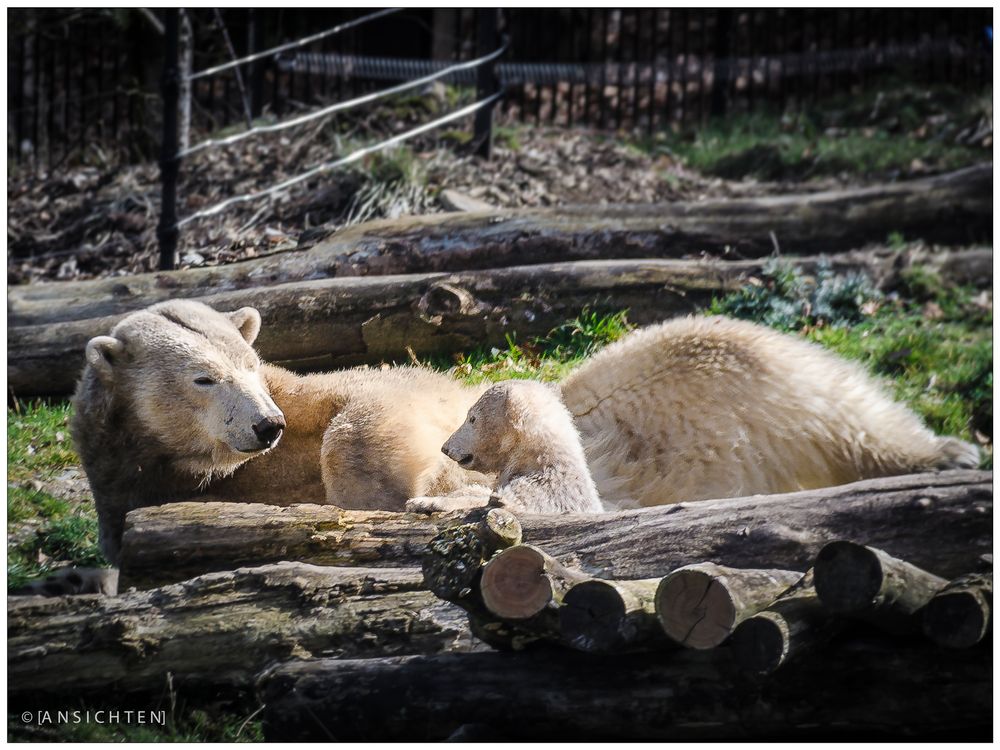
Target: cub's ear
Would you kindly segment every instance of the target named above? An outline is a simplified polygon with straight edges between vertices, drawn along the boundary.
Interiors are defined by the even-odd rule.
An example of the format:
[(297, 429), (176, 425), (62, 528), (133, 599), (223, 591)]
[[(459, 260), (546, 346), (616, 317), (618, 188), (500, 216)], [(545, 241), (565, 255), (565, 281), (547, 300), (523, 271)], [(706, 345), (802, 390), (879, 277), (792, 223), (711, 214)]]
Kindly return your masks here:
[(111, 336), (97, 336), (89, 341), (86, 348), (86, 361), (95, 371), (102, 382), (110, 385), (114, 379), (114, 368), (120, 359), (125, 347), (123, 342)]
[(240, 332), (248, 344), (253, 344), (259, 333), (261, 326), (261, 317), (259, 312), (255, 308), (249, 307), (244, 307), (226, 314), (229, 319)]

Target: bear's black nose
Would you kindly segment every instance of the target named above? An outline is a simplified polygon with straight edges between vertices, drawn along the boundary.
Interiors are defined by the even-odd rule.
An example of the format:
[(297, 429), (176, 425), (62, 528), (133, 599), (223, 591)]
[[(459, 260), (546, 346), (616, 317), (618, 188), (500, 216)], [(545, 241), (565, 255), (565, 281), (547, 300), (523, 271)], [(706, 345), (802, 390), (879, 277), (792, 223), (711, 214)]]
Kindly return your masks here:
[(270, 446), (277, 441), (286, 425), (285, 419), (281, 415), (274, 417), (267, 417), (252, 426), (252, 428), (260, 443), (265, 446)]

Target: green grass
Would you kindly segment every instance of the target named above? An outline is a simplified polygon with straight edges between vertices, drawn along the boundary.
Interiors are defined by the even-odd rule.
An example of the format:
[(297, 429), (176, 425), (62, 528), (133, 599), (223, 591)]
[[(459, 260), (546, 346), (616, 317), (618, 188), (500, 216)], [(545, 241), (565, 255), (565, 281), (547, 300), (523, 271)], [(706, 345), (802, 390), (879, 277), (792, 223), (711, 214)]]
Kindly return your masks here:
[(66, 403), (49, 404), (41, 401), (27, 402), (15, 401), (14, 406), (7, 409), (8, 459), (8, 482), (21, 480), (50, 478), (66, 468), (79, 464), (71, 443), (68, 427), (70, 408)]
[(7, 506), (8, 532), (14, 524), (27, 530), (15, 535), (17, 541), (8, 544), (7, 570), (9, 589), (68, 564), (90, 567), (107, 565), (98, 547), (96, 513), (91, 503), (78, 504), (53, 495), (43, 489), (41, 484), (80, 464), (69, 437), (68, 423), (70, 408), (67, 403), (25, 402), (15, 401), (7, 412), (8, 463), (7, 468)]
[(619, 339), (635, 327), (627, 321), (627, 311), (609, 311), (585, 308), (577, 317), (555, 328), (543, 337), (537, 337), (518, 343), (514, 334), (508, 335), (506, 348), (482, 348), (458, 355), (451, 360), (439, 357), (429, 359), (426, 363), (437, 369), (448, 370), (464, 382), (472, 384), (510, 379), (536, 379), (546, 381), (559, 381), (582, 361), (603, 346)]
[(635, 145), (647, 152), (667, 152), (679, 156), (687, 166), (707, 174), (734, 179), (750, 176), (769, 181), (792, 180), (847, 174), (860, 178), (926, 169), (950, 170), (991, 158), (990, 149), (958, 141), (957, 136), (983, 118), (992, 118), (992, 98), (990, 90), (976, 96), (947, 87), (917, 88), (889, 79), (858, 94), (825, 100), (821, 107), (790, 113), (760, 111), (754, 114), (731, 114), (710, 122), (695, 133), (666, 134), (650, 139), (639, 139)]

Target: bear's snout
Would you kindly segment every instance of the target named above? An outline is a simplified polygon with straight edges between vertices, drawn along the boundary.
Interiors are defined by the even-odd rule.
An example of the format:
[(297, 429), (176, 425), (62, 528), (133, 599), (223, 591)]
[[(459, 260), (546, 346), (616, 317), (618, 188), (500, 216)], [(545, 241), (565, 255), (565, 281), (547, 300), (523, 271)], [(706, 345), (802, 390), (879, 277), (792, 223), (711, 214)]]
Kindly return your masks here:
[(285, 418), (281, 415), (266, 417), (259, 422), (253, 425), (252, 428), (259, 442), (265, 447), (269, 447), (277, 442), (286, 426)]

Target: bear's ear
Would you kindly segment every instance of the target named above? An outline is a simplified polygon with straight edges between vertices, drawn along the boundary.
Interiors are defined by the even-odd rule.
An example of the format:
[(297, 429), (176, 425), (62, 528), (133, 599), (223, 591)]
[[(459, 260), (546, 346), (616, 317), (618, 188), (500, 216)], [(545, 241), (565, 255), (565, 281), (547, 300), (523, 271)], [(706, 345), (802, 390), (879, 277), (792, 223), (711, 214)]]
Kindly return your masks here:
[(261, 326), (261, 317), (259, 312), (255, 308), (249, 307), (244, 307), (226, 314), (229, 319), (239, 331), (248, 344), (253, 344), (259, 333)]
[(124, 343), (118, 339), (110, 336), (97, 336), (89, 341), (86, 348), (86, 361), (95, 371), (102, 382), (110, 385), (114, 379), (114, 368), (124, 351)]

